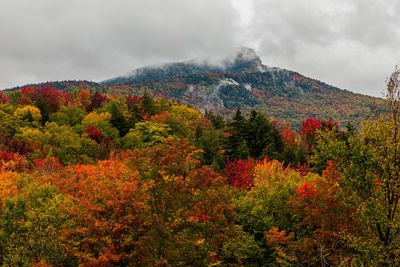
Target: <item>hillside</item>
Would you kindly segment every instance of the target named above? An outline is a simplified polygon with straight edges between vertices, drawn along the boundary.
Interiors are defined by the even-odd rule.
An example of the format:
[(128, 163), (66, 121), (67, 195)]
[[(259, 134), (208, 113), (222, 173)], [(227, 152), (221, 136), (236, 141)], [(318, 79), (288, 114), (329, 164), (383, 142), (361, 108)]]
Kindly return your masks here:
[(127, 75), (107, 80), (100, 84), (106, 86), (108, 92), (117, 94), (136, 93), (141, 93), (145, 90), (150, 90), (154, 95), (192, 105), (201, 111), (211, 110), (222, 115), (227, 118), (231, 117), (237, 108), (241, 108), (244, 114), (249, 114), (250, 110), (255, 109), (263, 112), (268, 116), (276, 120), (288, 122), (297, 129), (302, 121), (310, 116), (327, 120), (331, 117), (343, 126), (350, 122), (358, 126), (360, 122), (371, 114), (371, 106), (381, 107), (382, 103), (381, 99), (354, 93), (347, 90), (343, 90), (311, 78), (306, 77), (296, 72), (278, 68), (272, 68), (263, 64), (254, 50), (247, 48), (242, 48), (229, 56), (219, 61), (192, 61), (167, 64), (136, 69)]
[(49, 86), (53, 88), (61, 90), (65, 92), (71, 92), (75, 90), (86, 89), (88, 89), (94, 91), (103, 91), (104, 87), (98, 83), (97, 82), (82, 80), (78, 81), (74, 80), (67, 80), (63, 81), (51, 81), (40, 83), (32, 84), (28, 84), (11, 88), (5, 89), (3, 91), (7, 92), (19, 90), (25, 87), (44, 87)]
[[(184, 62), (170, 63), (139, 68), (125, 75), (103, 81), (99, 83), (84, 81), (72, 81), (48, 82), (40, 85), (48, 85), (68, 92), (82, 88), (116, 95), (135, 94), (143, 94), (144, 90), (149, 90), (158, 98), (162, 97), (192, 106), (202, 112), (209, 110), (222, 115), (226, 118), (231, 118), (236, 109), (240, 108), (244, 115), (248, 115), (253, 108), (264, 113), (270, 118), (282, 122), (289, 122), (294, 129), (298, 129), (302, 121), (310, 117), (326, 120), (332, 117), (342, 128), (349, 122), (358, 127), (362, 121), (371, 115), (371, 106), (382, 107), (382, 99), (355, 93), (332, 86), (325, 83), (302, 75), (296, 72), (274, 67), (270, 67), (262, 64), (261, 60), (254, 50), (247, 48), (241, 48), (226, 57), (218, 60), (193, 60)], [(8, 90), (20, 89), (22, 87), (16, 87)]]
[(301, 121), (309, 117), (314, 117), (327, 120), (331, 117), (343, 126), (349, 122), (357, 125), (371, 113), (371, 107), (375, 102), (379, 106), (382, 100), (368, 96), (357, 94), (331, 86), (316, 80), (311, 79), (294, 72), (286, 71), (276, 71), (274, 72), (254, 72), (237, 74), (233, 73), (211, 73), (192, 75), (176, 78), (170, 78), (154, 81), (142, 81), (121, 85), (108, 86), (106, 91), (114, 94), (141, 93), (145, 90), (149, 90), (158, 97), (163, 97), (194, 106), (201, 111), (210, 110), (228, 117), (232, 116), (236, 108), (240, 108), (247, 115), (251, 109), (255, 109), (264, 112), (268, 116), (276, 120), (287, 121), (297, 129)]
[[(387, 99), (391, 112), (362, 126), (359, 132), (350, 127), (341, 131), (335, 121), (310, 118), (304, 121), (297, 133), (287, 125), (279, 125), (268, 119), (263, 112), (251, 111), (248, 117), (237, 110), (229, 123), (208, 111), (203, 115), (189, 106), (162, 98), (156, 100), (147, 91), (141, 96), (126, 93), (150, 89), (157, 95), (196, 104), (199, 108), (216, 109), (229, 115), (238, 107), (248, 110), (261, 107), (270, 108), (273, 116), (280, 117), (288, 109), (292, 120), (313, 112), (324, 115), (341, 108), (350, 114), (338, 113), (342, 118), (367, 107), (372, 98), (345, 91), (305, 77), (297, 73), (283, 70), (256, 71), (249, 68), (240, 72), (216, 72), (138, 81), (127, 85), (103, 85), (86, 81), (51, 82), (0, 93), (0, 266), (9, 266), (295, 266), (338, 266), (344, 262), (352, 266), (387, 266), (400, 257), (399, 215), (398, 211), (399, 187), (398, 163), (400, 142), (398, 127), (400, 84), (400, 71), (396, 70), (389, 79), (387, 92), (397, 97)], [(381, 229), (387, 229), (389, 242), (382, 238)], [(354, 113), (356, 121), (367, 115)]]

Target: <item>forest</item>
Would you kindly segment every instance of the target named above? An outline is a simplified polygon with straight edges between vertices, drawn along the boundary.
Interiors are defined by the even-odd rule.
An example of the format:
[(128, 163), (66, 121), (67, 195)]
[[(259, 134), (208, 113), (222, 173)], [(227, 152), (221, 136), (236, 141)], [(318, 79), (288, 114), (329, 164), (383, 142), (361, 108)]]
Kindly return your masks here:
[(400, 71), (396, 69), (387, 80), (385, 107), (358, 127), (351, 124), (340, 125), (332, 119), (306, 118), (296, 130), (287, 123), (271, 120), (261, 111), (253, 110), (246, 117), (238, 107), (229, 120), (211, 111), (202, 113), (191, 107), (154, 96), (148, 90), (141, 95), (108, 94), (101, 91), (78, 88), (68, 92), (49, 86), (33, 86), (0, 93), (0, 265), (5, 266), (379, 266), (400, 266), (400, 216), (399, 211), (400, 187)]
[(112, 85), (99, 85), (104, 88), (102, 93), (117, 94), (142, 94), (144, 90), (149, 90), (157, 97), (162, 97), (195, 107), (199, 110), (212, 110), (224, 116), (226, 120), (234, 116), (238, 107), (244, 115), (249, 116), (252, 109), (262, 111), (268, 118), (272, 118), (284, 124), (287, 122), (297, 130), (301, 127), (301, 123), (308, 118), (317, 118), (323, 120), (328, 120), (332, 117), (344, 127), (351, 122), (355, 127), (359, 127), (362, 121), (369, 118), (371, 107), (380, 110), (383, 106), (382, 98), (378, 98), (355, 93), (335, 87), (292, 71), (281, 70), (267, 72), (253, 71), (239, 73), (217, 72), (173, 77), (155, 80), (137, 81), (132, 83)]

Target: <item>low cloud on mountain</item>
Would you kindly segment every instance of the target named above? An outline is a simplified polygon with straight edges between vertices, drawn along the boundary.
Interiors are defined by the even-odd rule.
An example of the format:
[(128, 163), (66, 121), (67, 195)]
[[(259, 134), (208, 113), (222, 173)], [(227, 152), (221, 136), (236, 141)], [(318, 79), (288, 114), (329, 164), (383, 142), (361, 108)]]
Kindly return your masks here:
[(18, 1), (6, 0), (0, 2), (0, 34), (3, 38), (0, 44), (0, 88), (48, 80), (85, 79), (98, 81), (121, 74), (145, 65), (207, 57), (211, 58), (223, 56), (237, 46), (253, 47), (266, 65), (291, 69), (337, 86), (358, 92), (379, 96), (385, 79), (399, 62), (400, 52), (399, 16), (400, 4), (393, 0), (376, 1), (370, 0), (338, 0), (334, 1), (302, 0), (298, 1), (284, 0), (196, 0), (192, 1), (178, 0), (167, 1), (157, 0), (137, 1), (119, 0), (113, 1), (75, 0), (69, 1), (39, 0), (35, 1), (23, 0)]

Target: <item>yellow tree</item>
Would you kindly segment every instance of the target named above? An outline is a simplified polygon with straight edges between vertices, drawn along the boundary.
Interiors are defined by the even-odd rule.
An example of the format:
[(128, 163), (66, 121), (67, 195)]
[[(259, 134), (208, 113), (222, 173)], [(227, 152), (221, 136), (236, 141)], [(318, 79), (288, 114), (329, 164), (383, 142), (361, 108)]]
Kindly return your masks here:
[(343, 184), (353, 190), (358, 209), (361, 232), (350, 239), (355, 249), (359, 251), (366, 263), (387, 266), (393, 264), (400, 265), (400, 218), (399, 209), (400, 187), (400, 70), (396, 69), (387, 80), (386, 99), (386, 110), (375, 119), (365, 122), (361, 130), (359, 139), (351, 144), (351, 148), (354, 152), (351, 159), (344, 168)]

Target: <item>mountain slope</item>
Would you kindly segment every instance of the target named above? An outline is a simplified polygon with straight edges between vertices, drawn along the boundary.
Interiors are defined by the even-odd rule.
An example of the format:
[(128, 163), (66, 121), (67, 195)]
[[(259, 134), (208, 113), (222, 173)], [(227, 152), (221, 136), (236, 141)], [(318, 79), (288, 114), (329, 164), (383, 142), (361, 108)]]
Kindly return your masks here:
[[(284, 122), (289, 122), (292, 127), (297, 129), (303, 120), (310, 117), (326, 120), (332, 117), (343, 127), (349, 122), (356, 126), (370, 116), (372, 105), (379, 108), (383, 107), (383, 99), (358, 94), (332, 86), (317, 80), (306, 77), (296, 72), (278, 68), (273, 68), (262, 64), (261, 60), (254, 50), (247, 48), (240, 48), (229, 56), (218, 60), (195, 60), (151, 66), (137, 69), (126, 75), (106, 80), (99, 83), (84, 81), (47, 82), (39, 85), (49, 85), (67, 91), (72, 91), (76, 89), (86, 89), (100, 91), (118, 95), (131, 94), (142, 94), (145, 90), (149, 90), (157, 97), (163, 97), (190, 105), (201, 111), (211, 110), (228, 118), (232, 116), (237, 108), (241, 108), (242, 112), (246, 115), (253, 109), (259, 110), (265, 113), (272, 119)], [(20, 87), (8, 90), (19, 89)]]
[(301, 121), (309, 117), (313, 117), (327, 120), (331, 117), (339, 122), (343, 127), (349, 122), (357, 126), (370, 115), (372, 106), (382, 107), (382, 99), (354, 93), (334, 87), (320, 81), (306, 77), (298, 73), (278, 68), (272, 68), (262, 64), (260, 59), (252, 49), (242, 48), (232, 55), (218, 62), (210, 63), (206, 61), (196, 62), (192, 61), (167, 64), (142, 68), (133, 71), (127, 75), (107, 80), (101, 83), (110, 91), (117, 94), (133, 93), (140, 94), (145, 90), (149, 90), (159, 97), (171, 98), (177, 101), (192, 105), (202, 111), (211, 110), (227, 117), (231, 117), (236, 108), (241, 108), (246, 115), (252, 109), (261, 110), (274, 119), (288, 122), (295, 128), (300, 126)]
[(261, 110), (274, 119), (288, 122), (295, 127), (299, 127), (302, 120), (312, 117), (328, 120), (331, 116), (343, 126), (350, 122), (357, 125), (370, 114), (372, 106), (377, 105), (378, 107), (382, 105), (382, 99), (375, 98), (336, 88), (316, 80), (311, 79), (294, 72), (284, 71), (258, 72), (237, 74), (233, 73), (211, 73), (192, 75), (182, 77), (157, 80), (142, 81), (121, 85), (108, 86), (106, 91), (116, 94), (140, 94), (145, 90), (150, 90), (156, 96), (174, 100), (194, 106), (202, 111), (211, 110), (230, 118), (238, 107), (246, 114), (252, 109)]
[(48, 86), (59, 89), (66, 92), (71, 92), (75, 90), (84, 89), (86, 89), (94, 91), (104, 91), (105, 89), (103, 86), (96, 82), (83, 80), (78, 81), (74, 80), (67, 80), (63, 81), (50, 81), (41, 83), (22, 85), (24, 86), (19, 86), (7, 89), (4, 89), (4, 91), (13, 91), (21, 89), (25, 87), (39, 87), (43, 86), (44, 87)]

